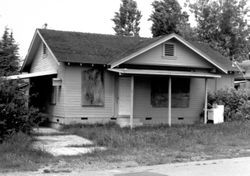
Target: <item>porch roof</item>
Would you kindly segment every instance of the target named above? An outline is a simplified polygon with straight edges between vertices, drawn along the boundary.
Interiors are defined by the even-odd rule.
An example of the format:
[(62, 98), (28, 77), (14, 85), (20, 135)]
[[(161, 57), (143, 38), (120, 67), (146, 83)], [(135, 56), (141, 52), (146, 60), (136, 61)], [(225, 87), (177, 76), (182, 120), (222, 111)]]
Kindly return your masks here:
[(12, 80), (17, 79), (23, 79), (42, 76), (52, 75), (56, 75), (57, 73), (57, 71), (42, 71), (40, 72), (30, 73), (26, 73), (19, 75), (14, 75), (6, 77), (6, 79)]
[(125, 74), (142, 75), (163, 75), (176, 76), (193, 77), (210, 78), (219, 78), (222, 76), (218, 75), (209, 73), (199, 72), (180, 71), (160, 70), (153, 70), (139, 69), (135, 69), (119, 68), (121, 69), (118, 68), (114, 69), (108, 69), (109, 71), (116, 72), (121, 74)]

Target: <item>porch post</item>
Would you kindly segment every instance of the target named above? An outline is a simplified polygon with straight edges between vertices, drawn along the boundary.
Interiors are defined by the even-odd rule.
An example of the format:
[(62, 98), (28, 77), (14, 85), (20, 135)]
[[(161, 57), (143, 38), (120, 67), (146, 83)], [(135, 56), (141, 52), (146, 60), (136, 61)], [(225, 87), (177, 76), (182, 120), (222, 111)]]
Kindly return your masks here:
[(133, 126), (133, 115), (134, 111), (133, 113), (134, 103), (134, 76), (131, 76), (131, 101), (130, 106), (131, 104), (130, 109), (130, 127), (132, 130)]
[(172, 90), (171, 92), (172, 87), (171, 83), (172, 84), (171, 76), (169, 76), (168, 89), (168, 123), (171, 128), (171, 117), (172, 119), (171, 114), (171, 100), (172, 94), (171, 96)]
[(204, 122), (206, 125), (207, 121), (207, 78), (205, 78), (205, 103), (204, 107), (205, 105), (204, 110)]

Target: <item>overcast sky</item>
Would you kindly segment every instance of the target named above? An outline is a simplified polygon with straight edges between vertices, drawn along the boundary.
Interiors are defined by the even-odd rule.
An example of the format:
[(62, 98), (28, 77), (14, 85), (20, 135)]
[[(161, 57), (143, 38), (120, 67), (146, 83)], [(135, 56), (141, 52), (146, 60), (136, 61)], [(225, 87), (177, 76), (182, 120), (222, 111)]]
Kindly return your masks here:
[[(0, 0), (0, 35), (2, 36), (5, 26), (7, 26), (13, 31), (15, 40), (19, 45), (20, 51), (19, 49), (20, 56), (24, 58), (26, 54), (36, 28), (42, 28), (43, 24), (47, 23), (49, 29), (72, 31), (87, 32), (95, 33), (114, 34), (112, 27), (115, 26), (111, 20), (114, 16), (114, 12), (118, 11), (120, 6), (121, 0)], [(137, 0), (138, 8), (142, 13), (140, 36), (147, 37), (152, 37), (150, 29), (152, 23), (148, 19), (152, 11), (152, 7), (151, 4), (154, 0)], [(182, 6), (185, 0), (179, 0), (179, 1)]]

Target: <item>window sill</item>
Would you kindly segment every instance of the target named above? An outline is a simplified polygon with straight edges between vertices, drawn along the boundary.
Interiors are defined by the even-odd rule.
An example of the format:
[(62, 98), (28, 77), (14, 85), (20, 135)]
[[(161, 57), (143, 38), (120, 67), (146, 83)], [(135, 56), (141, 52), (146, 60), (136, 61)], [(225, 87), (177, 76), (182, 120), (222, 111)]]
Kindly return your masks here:
[(162, 59), (173, 60), (177, 60), (177, 56), (162, 56)]

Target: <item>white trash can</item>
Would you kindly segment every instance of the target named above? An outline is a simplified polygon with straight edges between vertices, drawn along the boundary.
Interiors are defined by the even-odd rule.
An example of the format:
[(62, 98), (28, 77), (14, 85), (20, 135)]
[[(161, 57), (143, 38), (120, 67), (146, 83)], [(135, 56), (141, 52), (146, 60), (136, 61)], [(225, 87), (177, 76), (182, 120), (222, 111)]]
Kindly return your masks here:
[(223, 123), (224, 121), (224, 105), (215, 105), (217, 106), (211, 109), (208, 109), (208, 120), (212, 120), (214, 124)]

